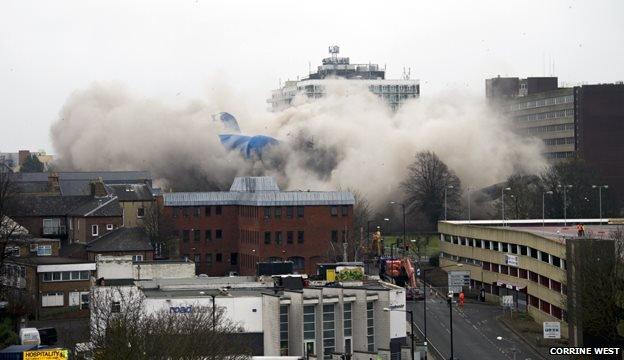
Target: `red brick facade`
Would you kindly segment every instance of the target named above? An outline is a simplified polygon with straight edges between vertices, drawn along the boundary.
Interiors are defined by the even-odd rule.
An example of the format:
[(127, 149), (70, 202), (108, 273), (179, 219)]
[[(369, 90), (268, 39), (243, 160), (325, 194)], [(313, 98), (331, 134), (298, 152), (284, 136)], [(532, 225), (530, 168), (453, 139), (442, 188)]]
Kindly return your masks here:
[(352, 236), (353, 220), (353, 205), (293, 206), (271, 206), (214, 205), (210, 206), (165, 206), (164, 215), (170, 219), (175, 233), (180, 240), (180, 254), (196, 262), (197, 272), (220, 277), (230, 271), (235, 271), (242, 275), (255, 275), (257, 262), (269, 260), (293, 260), (296, 271), (311, 274), (315, 272), (316, 263), (327, 261), (328, 256), (342, 254), (342, 240)]

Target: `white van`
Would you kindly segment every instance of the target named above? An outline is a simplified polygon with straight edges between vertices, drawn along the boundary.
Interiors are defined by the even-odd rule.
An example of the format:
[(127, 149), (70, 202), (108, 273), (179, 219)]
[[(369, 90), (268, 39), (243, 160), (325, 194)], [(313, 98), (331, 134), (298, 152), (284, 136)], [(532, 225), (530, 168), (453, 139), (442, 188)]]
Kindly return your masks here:
[(41, 345), (41, 341), (39, 331), (35, 328), (22, 328), (19, 333), (20, 343), (23, 345)]

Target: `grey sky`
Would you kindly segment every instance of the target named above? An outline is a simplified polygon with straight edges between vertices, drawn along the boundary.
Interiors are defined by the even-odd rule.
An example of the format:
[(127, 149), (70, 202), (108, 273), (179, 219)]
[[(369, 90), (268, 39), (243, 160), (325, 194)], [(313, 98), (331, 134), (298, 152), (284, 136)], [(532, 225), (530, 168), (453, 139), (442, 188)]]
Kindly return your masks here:
[(484, 79), (498, 74), (520, 76), (543, 75), (551, 58), (555, 63), (555, 73), (563, 83), (624, 81), (624, 1), (274, 1), (44, 1), (4, 0), (0, 4), (0, 151), (45, 149), (50, 152), (49, 128), (69, 94), (96, 81), (119, 81), (138, 94), (165, 100), (205, 98), (208, 91), (225, 85), (251, 107), (263, 110), (268, 106), (264, 101), (279, 80), (307, 74), (309, 61), (314, 68), (326, 54), (328, 45), (340, 45), (342, 54), (357, 62), (387, 64), (389, 77), (400, 77), (403, 67), (410, 67), (412, 76), (421, 80), (422, 97), (457, 88), (482, 95)]

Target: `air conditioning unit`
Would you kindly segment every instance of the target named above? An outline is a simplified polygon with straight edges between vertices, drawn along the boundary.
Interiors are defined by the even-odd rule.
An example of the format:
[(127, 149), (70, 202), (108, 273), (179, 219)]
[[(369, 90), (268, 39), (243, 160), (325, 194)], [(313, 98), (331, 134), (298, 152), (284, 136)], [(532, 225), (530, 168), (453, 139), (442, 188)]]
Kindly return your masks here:
[(37, 252), (38, 250), (38, 244), (30, 244), (30, 252)]

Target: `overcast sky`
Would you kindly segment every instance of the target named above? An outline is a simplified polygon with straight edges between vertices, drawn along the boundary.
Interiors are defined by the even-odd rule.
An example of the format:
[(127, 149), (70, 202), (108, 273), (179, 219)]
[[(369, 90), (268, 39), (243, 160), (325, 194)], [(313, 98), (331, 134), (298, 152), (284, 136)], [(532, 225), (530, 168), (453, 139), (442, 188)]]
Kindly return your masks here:
[(624, 1), (362, 1), (209, 1), (205, 0), (157, 1), (47, 1), (3, 0), (0, 4), (0, 152), (24, 149), (53, 151), (49, 137), (49, 128), (70, 93), (97, 81), (119, 81), (141, 96), (160, 98), (164, 100), (206, 98), (208, 88), (226, 86), (249, 105), (261, 110), (267, 107), (265, 100), (278, 81), (307, 74), (309, 63), (314, 68), (327, 53), (328, 45), (340, 45), (342, 56), (349, 56), (352, 62), (387, 64), (387, 78), (400, 77), (403, 68), (411, 68), (412, 78), (421, 79), (421, 98), (460, 88), (480, 96), (484, 93), (484, 79), (493, 76), (537, 76), (551, 73), (549, 64), (553, 61), (560, 84), (612, 82), (624, 79)]

